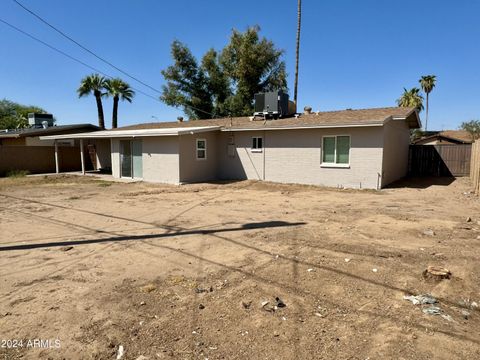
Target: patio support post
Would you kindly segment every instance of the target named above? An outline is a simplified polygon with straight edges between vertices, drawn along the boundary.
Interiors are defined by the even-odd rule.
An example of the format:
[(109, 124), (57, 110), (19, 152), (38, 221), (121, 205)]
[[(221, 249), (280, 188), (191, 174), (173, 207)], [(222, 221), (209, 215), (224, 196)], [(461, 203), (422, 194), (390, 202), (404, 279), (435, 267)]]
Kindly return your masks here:
[(85, 167), (84, 154), (84, 150), (83, 139), (80, 139), (80, 148), (81, 164), (82, 174), (85, 175)]
[(55, 150), (54, 155), (55, 153), (55, 170), (58, 175), (60, 169), (59, 168), (59, 162), (58, 149), (58, 145), (57, 140), (54, 140), (54, 144)]

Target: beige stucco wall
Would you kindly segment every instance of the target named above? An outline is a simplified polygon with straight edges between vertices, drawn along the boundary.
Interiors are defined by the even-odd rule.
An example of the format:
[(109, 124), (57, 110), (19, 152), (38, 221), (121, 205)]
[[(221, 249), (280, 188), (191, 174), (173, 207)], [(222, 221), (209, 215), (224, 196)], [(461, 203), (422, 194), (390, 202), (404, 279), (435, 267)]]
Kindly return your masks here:
[(408, 169), (408, 162), (410, 138), (410, 130), (406, 122), (401, 120), (391, 120), (384, 125), (383, 130), (383, 139), (384, 143), (383, 148), (383, 159), (382, 182), (382, 187), (387, 185), (406, 176)]
[[(218, 160), (217, 156), (218, 152), (218, 146), (217, 139), (220, 135), (218, 131), (212, 131), (189, 135), (183, 135), (179, 136), (180, 172), (180, 182), (198, 182), (215, 180), (217, 178), (218, 164)], [(206, 139), (207, 154), (206, 159), (196, 159), (196, 139)]]
[[(224, 179), (232, 178), (257, 179), (277, 182), (311, 184), (337, 187), (360, 188), (370, 188), (375, 189), (381, 184), (383, 133), (381, 126), (364, 128), (281, 130), (253, 132), (235, 132), (236, 157), (231, 158), (227, 154), (228, 133), (224, 133), (221, 143), (223, 148), (219, 150), (222, 161), (219, 176)], [(326, 135), (350, 135), (351, 139), (350, 162), (350, 168), (330, 168), (321, 166), (321, 150), (322, 138)], [(251, 153), (252, 136), (263, 136), (264, 148), (262, 153)]]
[(95, 139), (93, 143), (94, 143), (96, 152), (97, 162), (97, 168), (99, 169), (103, 169), (110, 168), (112, 163), (111, 150), (111, 140), (109, 139)]
[[(252, 137), (259, 136), (264, 137), (264, 131), (245, 131), (243, 132), (222, 132), (218, 140), (219, 146), (218, 155), (219, 161), (218, 178), (223, 179), (235, 180), (247, 179), (264, 180), (264, 152), (251, 152), (252, 141)], [(231, 136), (233, 138), (235, 153), (233, 157), (228, 155), (228, 149)]]
[[(179, 184), (179, 142), (178, 137), (169, 136), (163, 137), (143, 137), (142, 140), (143, 181), (153, 182)], [(111, 155), (112, 173), (113, 177), (120, 178), (120, 139), (111, 139)]]
[(119, 144), (119, 139), (111, 139), (111, 160), (112, 172), (112, 176), (116, 178), (120, 178), (120, 159), (119, 148), (120, 148)]
[(177, 136), (166, 136), (162, 137), (147, 137), (143, 138), (142, 150), (143, 152), (143, 181), (178, 184), (180, 182), (179, 167), (180, 166), (179, 157), (179, 140)]

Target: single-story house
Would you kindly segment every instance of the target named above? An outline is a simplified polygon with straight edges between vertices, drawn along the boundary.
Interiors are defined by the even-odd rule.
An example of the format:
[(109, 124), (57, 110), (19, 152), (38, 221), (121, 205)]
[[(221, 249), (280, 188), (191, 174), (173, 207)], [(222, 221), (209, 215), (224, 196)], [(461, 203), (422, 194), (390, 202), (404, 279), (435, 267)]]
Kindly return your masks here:
[(311, 184), (338, 187), (378, 189), (407, 175), (410, 130), (421, 126), (417, 111), (412, 108), (393, 107), (357, 110), (349, 110), (313, 113), (278, 119), (269, 119), (246, 117), (142, 124), (111, 130), (69, 135), (44, 136), (40, 139), (60, 141), (66, 139), (75, 139), (95, 145), (99, 168), (111, 166), (112, 176), (139, 179), (151, 182), (173, 183), (174, 184), (220, 180), (252, 179), (286, 183)]
[[(76, 134), (86, 132), (99, 131), (99, 127), (89, 124), (76, 124), (74, 125), (67, 125), (43, 127), (33, 127), (24, 129), (6, 130), (0, 130), (0, 175), (17, 170), (26, 170), (31, 173), (47, 173), (56, 171), (55, 152), (55, 146), (57, 149), (57, 161), (65, 171), (77, 171), (81, 169), (79, 141), (74, 139), (53, 140), (41, 141), (40, 136), (46, 136)], [(94, 166), (87, 161), (86, 165), (91, 167)]]
[(474, 140), (472, 136), (469, 132), (462, 130), (446, 130), (444, 131), (440, 131), (430, 135), (422, 137), (413, 141), (413, 145), (439, 145), (446, 144), (444, 145), (453, 144), (471, 144)]

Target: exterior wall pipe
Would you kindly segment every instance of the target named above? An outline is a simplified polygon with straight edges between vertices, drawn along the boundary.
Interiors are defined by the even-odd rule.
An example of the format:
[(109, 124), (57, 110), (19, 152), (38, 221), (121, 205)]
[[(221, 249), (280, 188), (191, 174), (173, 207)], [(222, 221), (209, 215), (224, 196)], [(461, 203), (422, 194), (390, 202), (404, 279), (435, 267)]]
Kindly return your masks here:
[(85, 169), (84, 152), (83, 139), (80, 139), (80, 148), (81, 164), (82, 174), (85, 175)]
[(57, 140), (54, 140), (55, 150), (55, 165), (56, 173), (58, 174), (60, 169), (59, 168), (59, 160), (58, 149), (58, 145)]

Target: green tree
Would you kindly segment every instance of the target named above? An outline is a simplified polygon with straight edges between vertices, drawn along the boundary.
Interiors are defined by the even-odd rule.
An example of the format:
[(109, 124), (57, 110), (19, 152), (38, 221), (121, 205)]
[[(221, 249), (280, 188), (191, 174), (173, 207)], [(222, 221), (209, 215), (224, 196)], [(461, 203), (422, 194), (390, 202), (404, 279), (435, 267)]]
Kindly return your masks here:
[(227, 101), (227, 105), (232, 115), (241, 116), (251, 115), (253, 112), (253, 102), (254, 94), (259, 92), (277, 90), (275, 89), (287, 90), (285, 63), (281, 58), (285, 51), (276, 48), (273, 42), (264, 38), (260, 39), (259, 34), (260, 28), (257, 26), (250, 27), (243, 33), (233, 29), (229, 44), (222, 51), (220, 58), (220, 62), (226, 74), (230, 79), (235, 88), (234, 94)]
[(296, 105), (297, 103), (297, 97), (298, 79), (299, 57), (300, 43), (301, 21), (301, 0), (297, 0), (297, 23), (296, 44), (296, 57), (295, 72), (294, 93), (294, 101)]
[(226, 107), (226, 100), (232, 95), (232, 91), (230, 87), (230, 81), (223, 70), (219, 62), (219, 55), (214, 49), (210, 49), (202, 58), (201, 69), (206, 76), (207, 82), (207, 90), (211, 95), (214, 116), (224, 116), (228, 115), (229, 111)]
[(209, 118), (213, 110), (213, 97), (211, 93), (208, 80), (204, 70), (200, 68), (195, 58), (186, 45), (176, 40), (172, 43), (171, 54), (175, 63), (161, 72), (164, 77), (167, 81), (167, 84), (163, 86), (160, 99), (168, 105), (178, 107), (182, 107), (187, 116), (192, 119), (202, 119)]
[(399, 99), (397, 99), (397, 103), (399, 107), (412, 107), (416, 108), (419, 112), (424, 109), (423, 104), (423, 97), (420, 93), (420, 89), (415, 87), (409, 90), (408, 91), (405, 87), (403, 93)]
[(80, 86), (77, 90), (78, 96), (81, 97), (87, 96), (93, 93), (96, 100), (97, 109), (98, 115), (98, 124), (101, 129), (105, 129), (104, 115), (102, 101), (102, 96), (104, 96), (105, 86), (106, 79), (102, 76), (98, 74), (92, 74), (82, 78)]
[(480, 120), (470, 120), (472, 121), (464, 122), (460, 125), (460, 129), (464, 130), (468, 132), (469, 132), (472, 137), (472, 140), (475, 140), (480, 139)]
[(260, 27), (250, 27), (244, 33), (233, 30), (229, 43), (219, 53), (211, 48), (202, 58), (200, 65), (190, 51), (187, 46), (177, 41), (172, 42), (172, 56), (174, 63), (161, 72), (168, 84), (163, 86), (161, 100), (170, 106), (181, 107), (190, 119), (202, 119), (229, 115), (236, 116), (249, 115), (253, 113), (253, 98), (255, 93), (277, 89), (287, 90), (285, 64), (281, 59), (283, 51), (275, 48), (273, 42), (259, 36)]
[(118, 108), (119, 100), (125, 101), (132, 102), (135, 92), (131, 89), (130, 85), (119, 78), (115, 78), (111, 79), (107, 79), (104, 85), (106, 92), (106, 96), (113, 96), (112, 124), (112, 128), (118, 128)]
[(26, 128), (29, 126), (28, 121), (28, 113), (47, 113), (45, 110), (37, 106), (27, 105), (22, 105), (18, 103), (5, 99), (0, 100), (0, 129), (15, 129)]
[(427, 131), (428, 124), (429, 104), (429, 95), (431, 91), (432, 91), (436, 84), (436, 76), (434, 75), (425, 75), (427, 76), (422, 76), (419, 81), (420, 85), (422, 89), (426, 95), (426, 114), (425, 127), (425, 131)]

